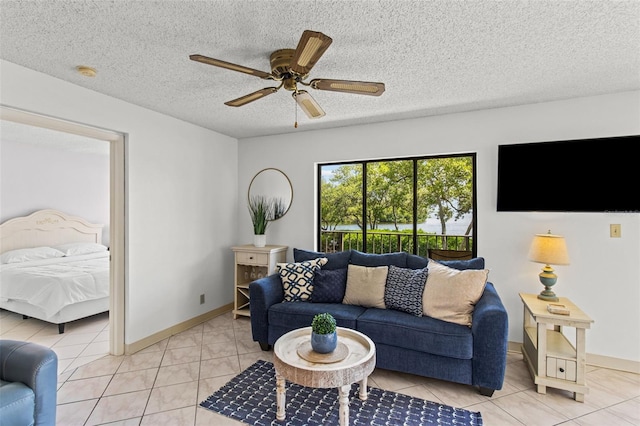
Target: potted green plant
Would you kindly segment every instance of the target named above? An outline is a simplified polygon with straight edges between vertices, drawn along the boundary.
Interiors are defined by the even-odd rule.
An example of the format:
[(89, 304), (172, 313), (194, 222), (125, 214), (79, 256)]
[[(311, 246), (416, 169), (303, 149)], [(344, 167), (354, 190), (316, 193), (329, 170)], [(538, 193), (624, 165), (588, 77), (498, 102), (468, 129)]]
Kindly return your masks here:
[(271, 221), (276, 220), (283, 216), (286, 211), (286, 206), (281, 198), (271, 198), (261, 195), (250, 196), (248, 206), (254, 230), (254, 246), (259, 247), (264, 247), (266, 244), (266, 232), (268, 225)]
[(272, 216), (272, 203), (266, 196), (252, 196), (249, 200), (248, 206), (254, 230), (254, 245), (257, 247), (264, 247), (266, 244), (266, 237), (265, 235), (267, 227)]
[(312, 328), (311, 343), (312, 349), (316, 352), (323, 354), (333, 352), (337, 346), (336, 319), (329, 313), (321, 313), (314, 316), (311, 326)]

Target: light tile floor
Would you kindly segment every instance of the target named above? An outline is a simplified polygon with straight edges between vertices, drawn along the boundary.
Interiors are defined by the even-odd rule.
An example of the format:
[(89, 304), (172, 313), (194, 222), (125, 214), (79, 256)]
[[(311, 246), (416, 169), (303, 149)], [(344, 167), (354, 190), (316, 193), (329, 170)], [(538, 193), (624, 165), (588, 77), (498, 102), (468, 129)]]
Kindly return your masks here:
[[(57, 335), (57, 328), (35, 320), (24, 320), (19, 316), (0, 310), (0, 337), (34, 341), (52, 347), (59, 355), (58, 425), (216, 425), (238, 425), (242, 424), (197, 406), (200, 402), (258, 359), (272, 361), (272, 352), (263, 352), (251, 337), (249, 319), (240, 317), (235, 321), (229, 313), (164, 340), (132, 355), (116, 356), (105, 354), (108, 337), (108, 316), (102, 315), (68, 324), (65, 334)], [(589, 366), (587, 376), (590, 391), (583, 404), (573, 400), (569, 392), (548, 388), (546, 395), (537, 394), (520, 353), (509, 353), (504, 387), (490, 398), (484, 397), (471, 387), (377, 368), (369, 379), (369, 385), (483, 413), (484, 424), (488, 426), (501, 425), (640, 425), (640, 375)]]

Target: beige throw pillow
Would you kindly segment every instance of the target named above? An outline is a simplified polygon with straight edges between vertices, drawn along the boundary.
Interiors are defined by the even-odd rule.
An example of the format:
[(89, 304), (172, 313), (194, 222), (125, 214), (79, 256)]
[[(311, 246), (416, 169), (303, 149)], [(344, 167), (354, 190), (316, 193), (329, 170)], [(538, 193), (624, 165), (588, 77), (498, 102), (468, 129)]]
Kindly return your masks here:
[(423, 295), (423, 314), (434, 318), (463, 325), (472, 326), (472, 315), (475, 305), (483, 293), (488, 277), (489, 270), (458, 270), (448, 267), (430, 259), (428, 265), (428, 274)]
[(384, 294), (385, 296), (385, 287), (388, 271), (388, 266), (370, 267), (348, 264), (347, 279), (345, 294), (342, 303), (347, 304), (385, 309)]

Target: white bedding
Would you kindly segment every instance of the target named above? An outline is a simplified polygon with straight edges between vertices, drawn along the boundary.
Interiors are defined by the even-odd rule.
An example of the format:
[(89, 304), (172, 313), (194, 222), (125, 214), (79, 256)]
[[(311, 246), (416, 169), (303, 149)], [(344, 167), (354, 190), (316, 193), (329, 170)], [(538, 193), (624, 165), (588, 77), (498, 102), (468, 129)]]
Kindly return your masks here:
[(75, 256), (47, 259), (0, 265), (0, 300), (5, 301), (19, 301), (28, 303), (41, 309), (47, 317), (53, 316), (66, 306), (76, 303), (103, 298), (109, 296), (109, 252), (99, 252)]

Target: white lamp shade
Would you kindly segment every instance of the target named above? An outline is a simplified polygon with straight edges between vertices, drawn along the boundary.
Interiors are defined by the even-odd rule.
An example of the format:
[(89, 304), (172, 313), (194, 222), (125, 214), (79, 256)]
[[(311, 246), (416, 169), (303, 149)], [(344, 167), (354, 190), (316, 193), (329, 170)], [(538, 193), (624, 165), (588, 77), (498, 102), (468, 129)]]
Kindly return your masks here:
[(569, 264), (569, 259), (565, 239), (561, 236), (548, 233), (549, 234), (536, 234), (531, 245), (528, 256), (531, 261), (544, 264), (561, 265), (565, 265)]

